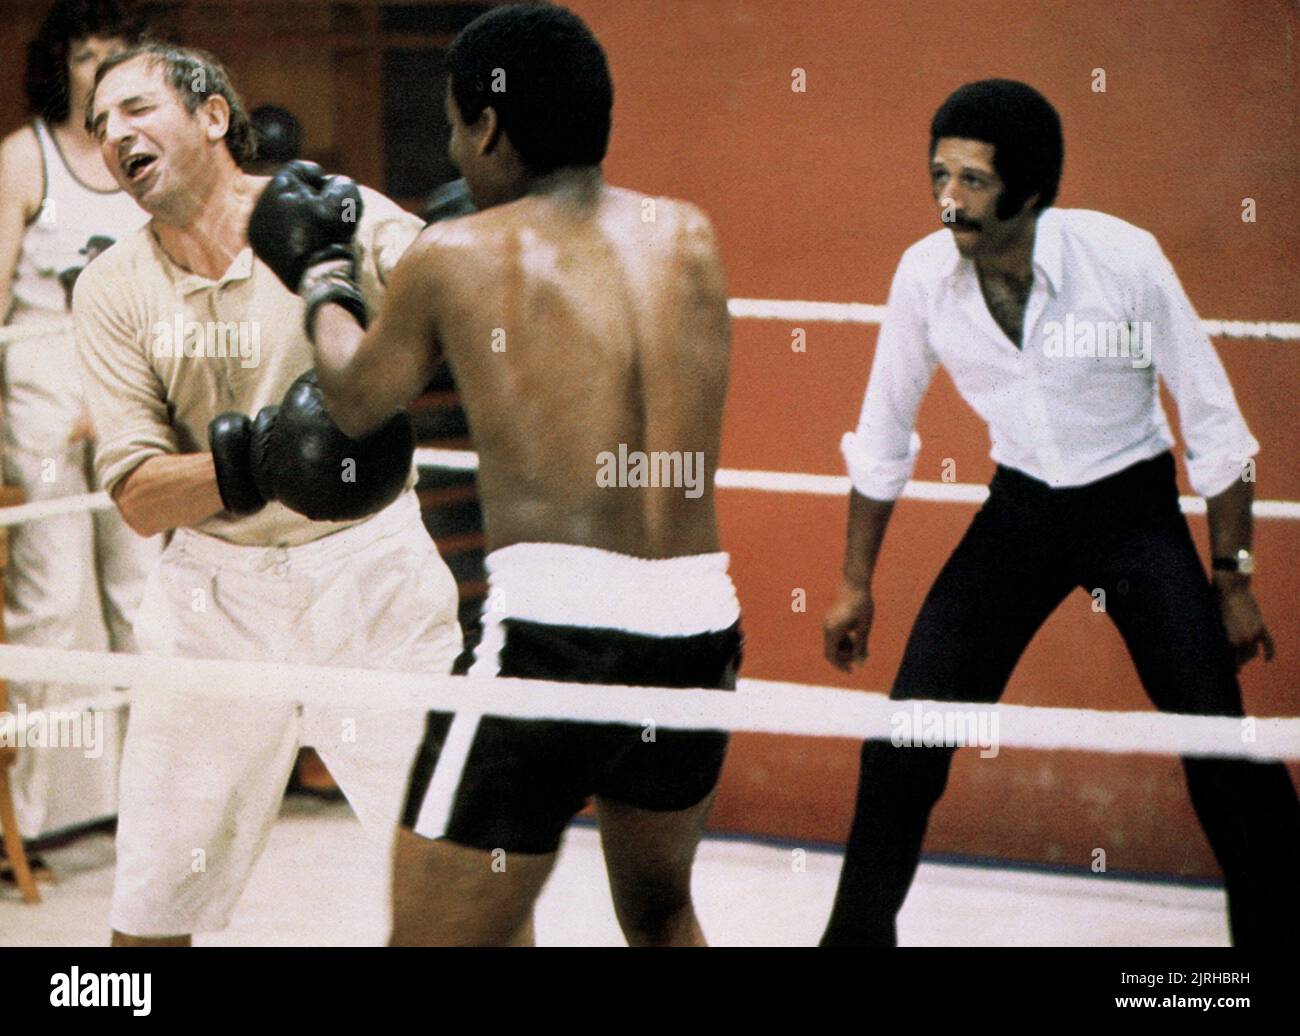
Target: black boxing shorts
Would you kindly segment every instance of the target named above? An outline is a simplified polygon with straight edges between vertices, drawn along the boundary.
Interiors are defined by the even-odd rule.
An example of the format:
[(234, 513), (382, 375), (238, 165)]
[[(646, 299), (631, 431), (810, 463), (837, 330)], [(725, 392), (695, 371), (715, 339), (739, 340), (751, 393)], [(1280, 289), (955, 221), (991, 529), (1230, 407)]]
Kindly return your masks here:
[[(649, 560), (586, 547), (555, 544), (517, 544), (492, 553), (487, 560), (489, 591), (484, 613), (484, 635), (469, 675), (495, 675), (566, 682), (733, 691), (742, 651), (738, 604), (724, 553)], [(715, 788), (729, 739), (724, 731), (665, 729), (648, 720), (640, 725), (483, 717), (429, 713), (424, 740), (413, 764), (402, 823), (417, 834), (480, 849), (542, 854), (556, 852), (568, 823), (592, 795), (652, 811), (679, 811), (701, 803)]]

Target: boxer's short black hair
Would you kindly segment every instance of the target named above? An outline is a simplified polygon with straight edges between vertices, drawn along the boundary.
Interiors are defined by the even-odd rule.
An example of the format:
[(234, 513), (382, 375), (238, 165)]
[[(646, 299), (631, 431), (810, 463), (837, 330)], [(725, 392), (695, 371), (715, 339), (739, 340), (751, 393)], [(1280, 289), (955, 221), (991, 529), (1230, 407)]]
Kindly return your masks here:
[(930, 155), (933, 159), (939, 138), (952, 137), (982, 141), (994, 145), (994, 167), (1005, 186), (997, 206), (997, 217), (1004, 220), (1015, 214), (1030, 196), (1038, 194), (1034, 209), (1041, 212), (1055, 202), (1063, 166), (1064, 146), (1060, 117), (1050, 102), (1036, 90), (1021, 82), (1003, 79), (990, 79), (965, 84), (948, 97), (936, 112), (931, 123)]
[(43, 118), (50, 124), (61, 124), (70, 116), (68, 58), (74, 43), (93, 37), (122, 39), (129, 45), (138, 40), (143, 33), (145, 17), (141, 11), (125, 0), (57, 0), (47, 13), (34, 39), (29, 43), (24, 85), (30, 112)]
[(600, 164), (607, 153), (612, 118), (613, 86), (604, 50), (583, 20), (563, 7), (535, 4), (497, 7), (474, 20), (457, 36), (446, 55), (452, 94), (463, 120), (473, 124), (489, 106), (495, 110), (502, 128), (530, 172), (543, 173), (562, 167)]
[(87, 132), (91, 130), (95, 94), (104, 77), (116, 67), (142, 56), (163, 69), (165, 78), (173, 88), (189, 112), (193, 114), (207, 98), (219, 95), (225, 99), (230, 110), (229, 124), (223, 141), (237, 165), (242, 166), (254, 159), (256, 151), (256, 137), (249, 117), (223, 66), (210, 54), (199, 49), (186, 48), (155, 40), (143, 40), (103, 62), (97, 71), (93, 88), (88, 101), (85, 119)]

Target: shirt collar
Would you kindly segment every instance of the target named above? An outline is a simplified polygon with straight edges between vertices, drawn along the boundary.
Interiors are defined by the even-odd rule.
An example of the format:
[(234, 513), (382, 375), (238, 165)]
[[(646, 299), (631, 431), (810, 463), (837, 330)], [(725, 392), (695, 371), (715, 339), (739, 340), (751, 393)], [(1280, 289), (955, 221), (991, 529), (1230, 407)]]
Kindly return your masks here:
[(1063, 250), (1062, 237), (1063, 231), (1059, 211), (1053, 207), (1048, 207), (1037, 219), (1033, 257), (1033, 263), (1036, 270), (1042, 273), (1054, 296), (1061, 290), (1063, 272)]
[[(1058, 210), (1050, 207), (1037, 217), (1032, 262), (1035, 271), (1042, 274), (1053, 295), (1059, 294), (1062, 282), (1063, 266), (1062, 226)], [(946, 280), (951, 280), (964, 272), (973, 273), (973, 262), (964, 259), (956, 247), (951, 232), (944, 230), (943, 253), (937, 267), (940, 276)]]

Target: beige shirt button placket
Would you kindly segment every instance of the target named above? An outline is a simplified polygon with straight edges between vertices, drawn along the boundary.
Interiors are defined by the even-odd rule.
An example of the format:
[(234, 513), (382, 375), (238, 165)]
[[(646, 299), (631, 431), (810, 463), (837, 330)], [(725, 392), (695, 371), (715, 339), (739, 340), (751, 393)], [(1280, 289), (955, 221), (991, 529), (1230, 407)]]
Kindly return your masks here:
[[(214, 363), (216, 367), (216, 378), (221, 406), (224, 410), (233, 407), (235, 402), (235, 390), (231, 380), (228, 365), (216, 357), (208, 357), (206, 362)], [(209, 296), (209, 308), (214, 324), (220, 323), (222, 319), (218, 304), (228, 287), (225, 283), (220, 283), (214, 287)]]

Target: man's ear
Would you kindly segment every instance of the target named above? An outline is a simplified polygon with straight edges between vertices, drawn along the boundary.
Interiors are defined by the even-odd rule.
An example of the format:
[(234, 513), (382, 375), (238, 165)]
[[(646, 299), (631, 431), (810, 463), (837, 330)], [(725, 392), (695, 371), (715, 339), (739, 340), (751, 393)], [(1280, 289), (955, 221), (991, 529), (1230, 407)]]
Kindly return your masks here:
[(498, 114), (493, 107), (487, 106), (480, 115), (480, 121), (482, 125), (482, 135), (479, 145), (479, 153), (485, 156), (495, 151), (500, 144), (503, 132)]
[(229, 130), (231, 113), (229, 104), (225, 98), (218, 94), (212, 94), (205, 99), (198, 113), (205, 122), (205, 135), (211, 142), (223, 139)]

